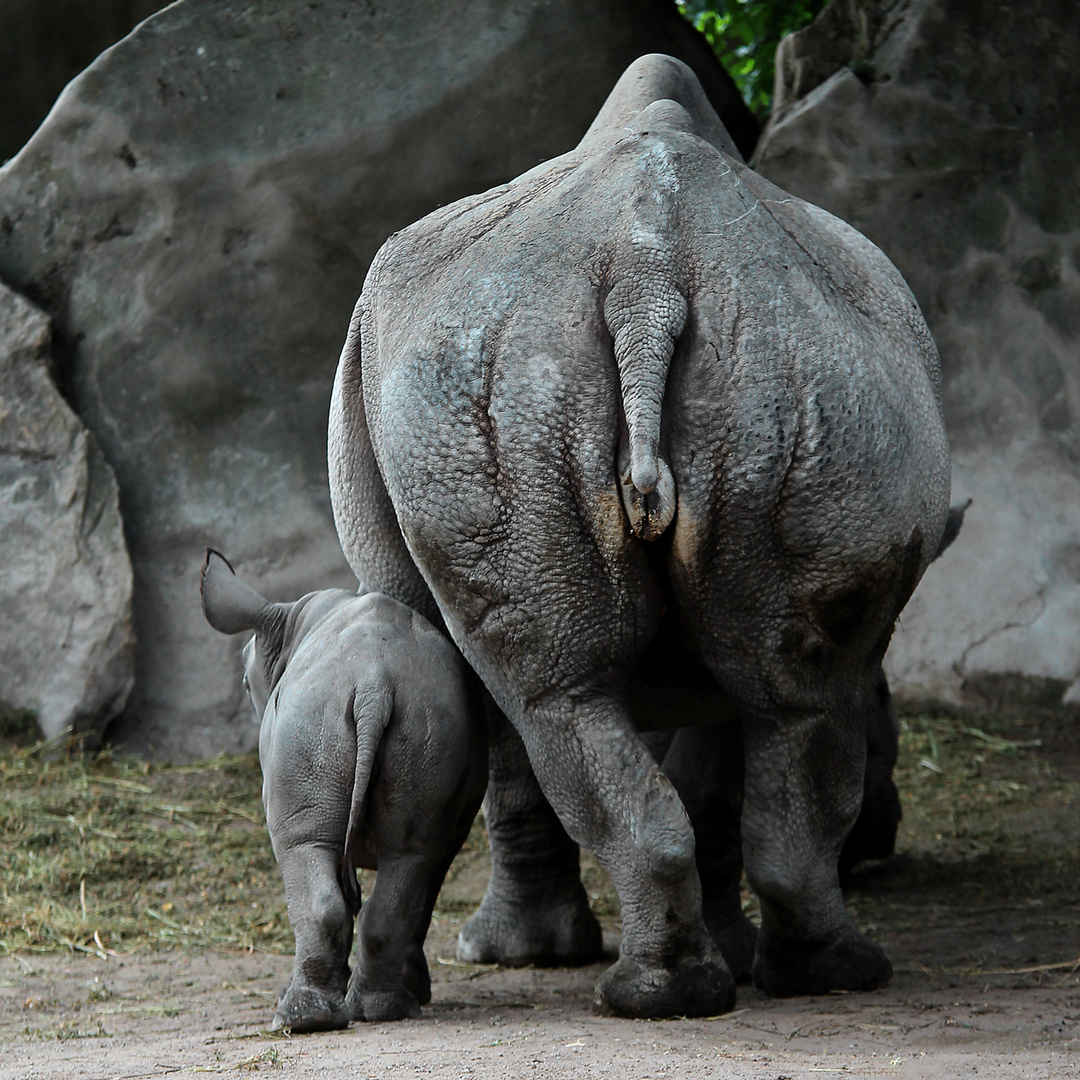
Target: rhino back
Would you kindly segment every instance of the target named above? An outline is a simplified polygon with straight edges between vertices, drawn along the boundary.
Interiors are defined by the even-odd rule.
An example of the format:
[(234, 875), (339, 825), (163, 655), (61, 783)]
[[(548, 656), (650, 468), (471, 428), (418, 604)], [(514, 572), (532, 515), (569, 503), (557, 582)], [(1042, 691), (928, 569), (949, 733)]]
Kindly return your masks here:
[[(766, 577), (771, 560), (783, 577), (824, 578), (849, 565), (893, 560), (919, 536), (914, 569), (901, 575), (914, 586), (940, 535), (948, 500), (948, 455), (940, 409), (937, 355), (911, 293), (882, 254), (849, 226), (787, 195), (692, 132), (693, 118), (679, 108), (664, 108), (636, 129), (616, 131), (516, 182), (445, 208), (394, 237), (378, 256), (365, 287), (364, 392), (375, 451), (409, 548), (445, 611), (453, 606), (468, 633), (500, 610), (503, 627), (490, 633), (489, 647), (515, 640), (524, 653), (555, 649), (550, 626), (533, 642), (533, 627), (505, 625), (518, 602), (507, 590), (525, 564), (553, 572), (577, 562), (585, 592), (568, 618), (587, 636), (604, 635), (609, 617), (646, 635), (658, 616), (663, 586), (629, 527), (619, 496), (615, 462), (627, 429), (628, 368), (616, 360), (610, 302), (624, 281), (657, 281), (686, 300), (686, 319), (667, 366), (658, 367), (662, 405), (658, 446), (670, 458), (676, 486), (675, 563), (758, 565)], [(627, 290), (629, 317), (654, 322), (649, 290)], [(648, 217), (649, 199), (670, 201), (664, 213)], [(663, 161), (664, 191), (656, 183), (656, 161)]]

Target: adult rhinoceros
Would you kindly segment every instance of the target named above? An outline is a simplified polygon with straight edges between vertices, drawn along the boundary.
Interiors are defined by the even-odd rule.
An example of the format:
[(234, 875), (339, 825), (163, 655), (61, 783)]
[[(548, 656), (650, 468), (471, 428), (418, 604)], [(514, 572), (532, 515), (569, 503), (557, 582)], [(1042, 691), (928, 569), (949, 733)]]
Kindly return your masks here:
[[(741, 827), (747, 875), (763, 906), (752, 974), (762, 989), (779, 994), (879, 987), (892, 971), (883, 951), (859, 933), (845, 912), (837, 877), (837, 853), (860, 807), (865, 749), (862, 718), (895, 620), (937, 547), (948, 509), (949, 465), (934, 345), (910, 291), (882, 253), (848, 225), (778, 189), (744, 166), (689, 68), (666, 56), (648, 56), (628, 69), (578, 147), (503, 186), (445, 207), (390, 238), (372, 263), (338, 368), (330, 419), (330, 489), (345, 554), (364, 583), (439, 617), (523, 740), (539, 784), (571, 837), (593, 851), (619, 890), (623, 928), (621, 955), (597, 985), (598, 1008), (628, 1016), (711, 1015), (732, 1007), (735, 982), (704, 924), (693, 829), (680, 799), (638, 737), (633, 717), (668, 671), (707, 671), (719, 724), (692, 729), (723, 771), (745, 775)], [(725, 759), (723, 746), (741, 742), (745, 766)]]

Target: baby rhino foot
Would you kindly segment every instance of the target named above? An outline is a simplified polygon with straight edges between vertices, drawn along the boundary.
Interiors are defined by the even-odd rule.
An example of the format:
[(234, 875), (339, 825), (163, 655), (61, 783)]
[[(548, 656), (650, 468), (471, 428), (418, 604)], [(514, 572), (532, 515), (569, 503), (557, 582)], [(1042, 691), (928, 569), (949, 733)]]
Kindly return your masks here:
[(616, 964), (603, 973), (597, 985), (594, 1010), (601, 1015), (614, 1015), (632, 1018), (661, 1019), (679, 1016), (691, 1017), (714, 1016), (730, 1011), (735, 1005), (735, 983), (730, 971), (718, 952), (713, 951), (704, 958), (684, 963), (674, 968), (653, 967), (626, 955), (621, 956)]
[(347, 1028), (351, 1019), (343, 997), (308, 986), (295, 988), (291, 983), (282, 993), (272, 1025), (273, 1031), (287, 1027), (293, 1033), (303, 1033)]
[(347, 1006), (352, 1019), (358, 1021), (391, 1021), (420, 1017), (422, 1012), (420, 1004), (415, 996), (403, 986), (390, 990), (364, 990), (355, 985), (350, 988), (347, 999)]
[(460, 960), (471, 963), (498, 963), (508, 967), (535, 966), (578, 966), (593, 962), (602, 956), (602, 934), (599, 924), (589, 908), (587, 896), (579, 882), (567, 900), (556, 904), (504, 899), (490, 892), (486, 894), (479, 909), (466, 923), (459, 936), (457, 955)]
[(851, 928), (826, 942), (809, 942), (779, 938), (762, 930), (753, 966), (753, 978), (755, 986), (774, 997), (823, 994), (834, 990), (869, 991), (884, 987), (892, 976), (892, 967), (883, 950), (855, 929)]

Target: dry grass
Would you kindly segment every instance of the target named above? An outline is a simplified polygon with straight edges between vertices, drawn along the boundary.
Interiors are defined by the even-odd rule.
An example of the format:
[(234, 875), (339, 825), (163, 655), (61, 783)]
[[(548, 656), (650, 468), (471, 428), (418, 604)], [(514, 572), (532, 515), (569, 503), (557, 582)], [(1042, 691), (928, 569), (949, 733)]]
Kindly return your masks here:
[(0, 750), (0, 949), (7, 953), (67, 950), (104, 953), (155, 947), (210, 945), (223, 948), (288, 952), (293, 946), (280, 881), (263, 822), (258, 761), (254, 756), (222, 757), (190, 767), (153, 766), (133, 758), (73, 752), (60, 741), (23, 747), (9, 745)]
[(905, 813), (897, 849), (917, 860), (953, 870), (967, 880), (986, 879), (1011, 893), (1075, 904), (1080, 902), (1080, 719), (1065, 717), (1015, 719), (918, 716), (903, 721), (900, 743), (901, 752), (895, 775)]
[[(1036, 982), (1043, 966), (1066, 972), (1076, 969), (1080, 939), (1080, 717), (1046, 715), (1011, 718), (936, 716), (909, 716), (903, 724), (896, 778), (904, 811), (895, 858), (855, 871), (847, 897), (848, 910), (863, 930), (904, 943), (896, 946), (920, 970), (937, 970), (942, 963), (965, 972), (1032, 971)], [(963, 961), (941, 959), (954, 952), (958, 941), (966, 941)]]
[[(289, 954), (293, 947), (281, 883), (264, 826), (257, 756), (221, 757), (191, 766), (159, 766), (105, 752), (80, 754), (63, 742), (29, 744), (9, 730), (0, 748), (0, 953), (13, 954), (67, 950), (102, 954), (198, 946)], [(1062, 720), (1054, 730), (1065, 743), (1046, 745), (1045, 724), (921, 716), (905, 721), (896, 776), (906, 812), (900, 839), (903, 881), (857, 884), (851, 907), (887, 920), (900, 913), (882, 911), (925, 887), (939, 890), (951, 876), (966, 889), (984, 888), (1069, 906), (1080, 904), (1080, 768), (1075, 721)], [(586, 855), (582, 867), (595, 912), (610, 926), (617, 922), (617, 902), (606, 874)], [(448, 880), (472, 874), (486, 851), (486, 839), (478, 822)], [(476, 900), (448, 888), (435, 914), (462, 921)]]

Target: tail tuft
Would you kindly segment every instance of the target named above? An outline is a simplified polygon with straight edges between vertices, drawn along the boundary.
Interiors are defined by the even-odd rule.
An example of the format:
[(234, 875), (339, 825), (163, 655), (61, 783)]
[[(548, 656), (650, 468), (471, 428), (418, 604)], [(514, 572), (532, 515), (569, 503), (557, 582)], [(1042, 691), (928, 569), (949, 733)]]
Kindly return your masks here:
[(674, 478), (668, 464), (659, 456), (652, 459), (655, 464), (657, 479), (648, 492), (643, 492), (634, 482), (630, 462), (620, 461), (618, 470), (620, 491), (624, 508), (634, 535), (647, 542), (657, 540), (670, 525), (674, 517), (676, 508), (676, 490)]

